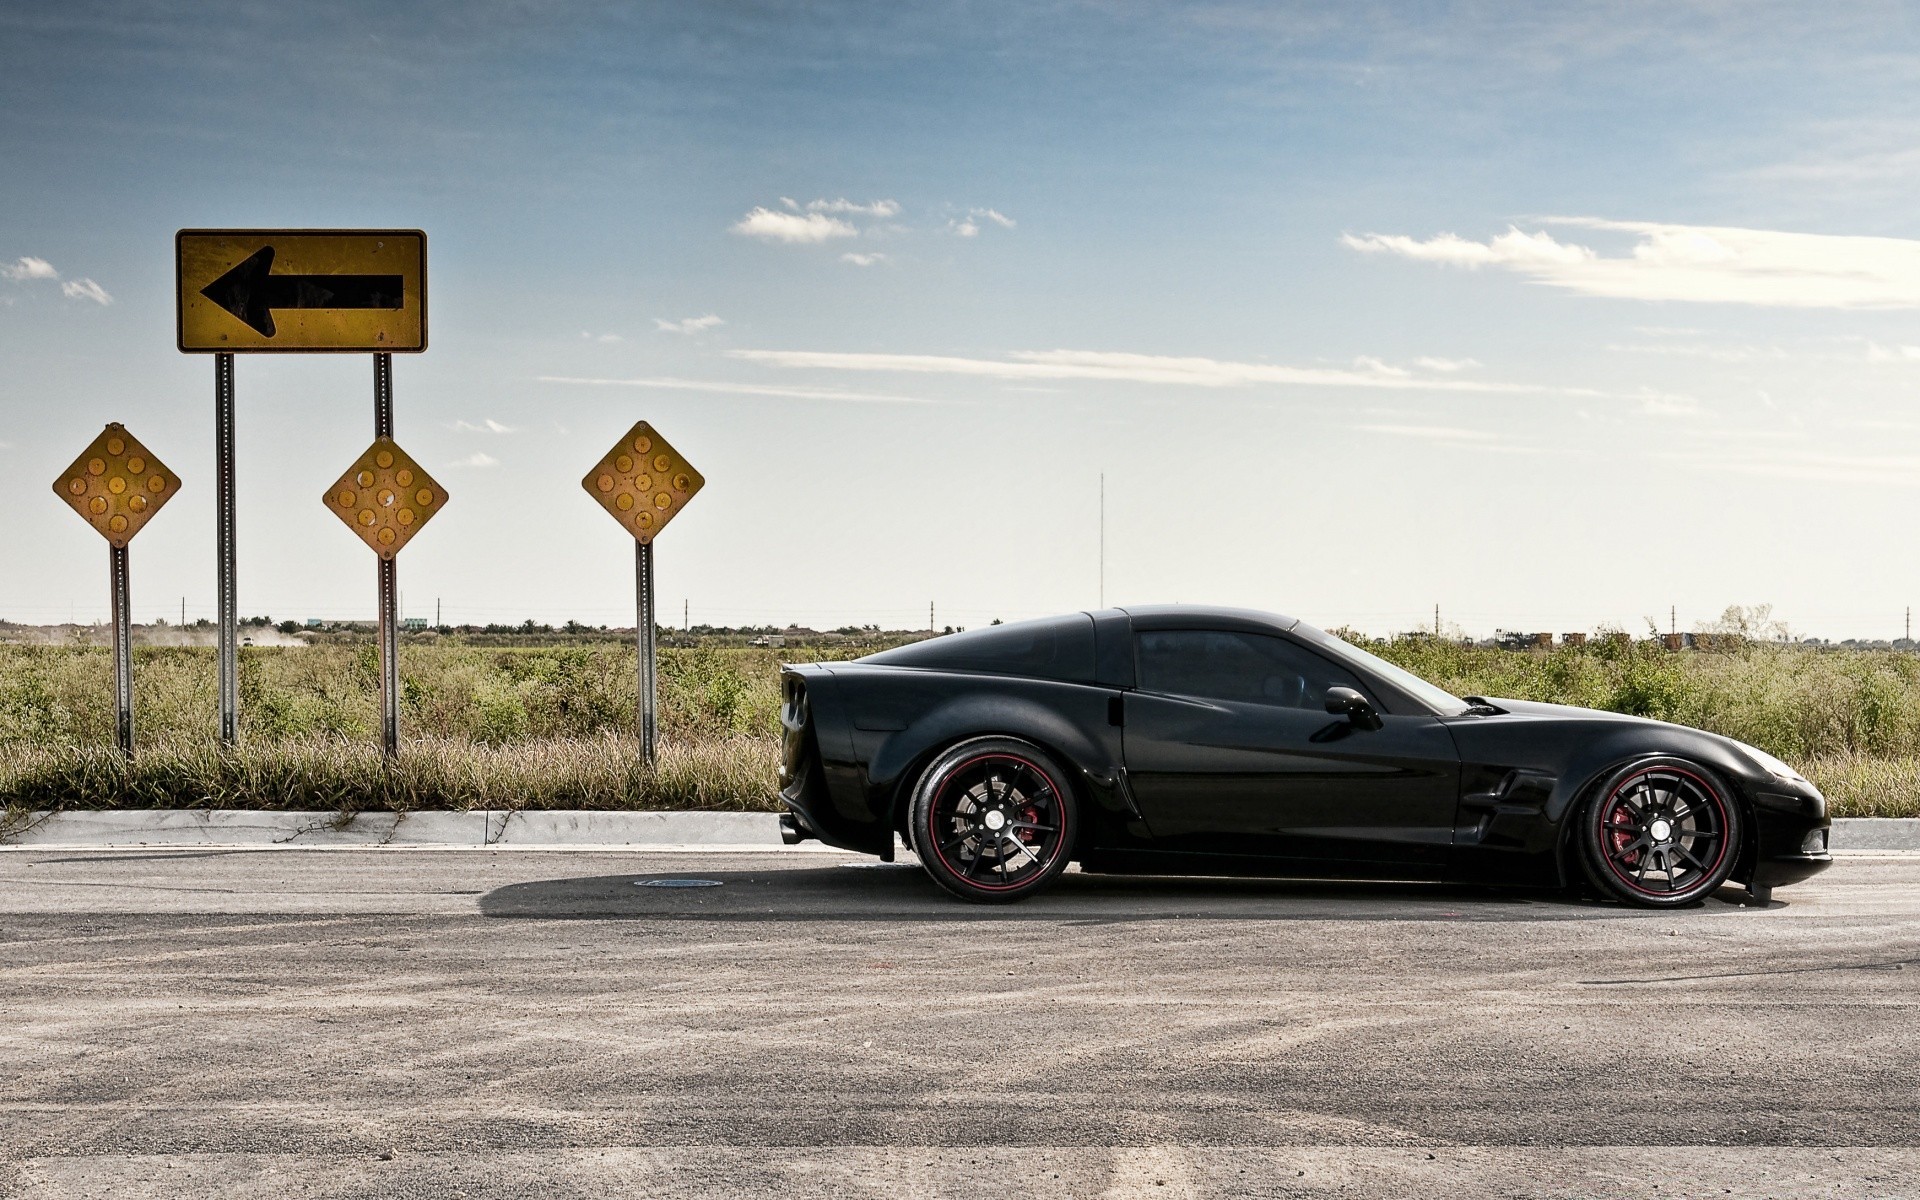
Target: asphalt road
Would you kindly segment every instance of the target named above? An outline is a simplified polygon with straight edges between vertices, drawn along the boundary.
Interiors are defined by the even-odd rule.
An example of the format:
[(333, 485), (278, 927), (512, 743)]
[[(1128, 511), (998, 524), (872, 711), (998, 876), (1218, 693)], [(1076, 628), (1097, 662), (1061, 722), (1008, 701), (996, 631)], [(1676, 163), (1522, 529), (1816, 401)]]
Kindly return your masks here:
[[(11, 1196), (911, 1196), (1716, 1197), (1920, 1195), (1920, 856), (1853, 856), (1764, 909), (1741, 907), (1738, 888), (1691, 911), (1652, 915), (1552, 898), (1440, 887), (1118, 879), (1071, 873), (1051, 895), (1007, 910), (950, 903), (912, 867), (851, 866), (837, 853), (711, 855), (501, 851), (221, 851), (0, 853), (0, 1194)], [(718, 888), (636, 887), (660, 877), (719, 880)]]

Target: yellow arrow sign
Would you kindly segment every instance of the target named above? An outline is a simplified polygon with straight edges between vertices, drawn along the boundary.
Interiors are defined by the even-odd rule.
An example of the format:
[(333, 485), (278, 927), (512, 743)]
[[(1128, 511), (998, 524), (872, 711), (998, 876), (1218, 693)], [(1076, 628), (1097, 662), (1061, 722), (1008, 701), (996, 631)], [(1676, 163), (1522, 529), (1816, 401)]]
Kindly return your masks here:
[(648, 544), (704, 485), (704, 478), (645, 421), (638, 422), (583, 479), (583, 487), (640, 542)]
[(448, 493), (390, 438), (380, 437), (365, 451), (357, 462), (330, 488), (323, 499), (329, 509), (384, 559), (393, 559), (404, 544), (447, 503)]
[(184, 352), (412, 352), (426, 349), (426, 237), (419, 230), (180, 230), (176, 236), (177, 326), (179, 348)]
[(54, 483), (54, 491), (116, 547), (123, 547), (179, 488), (181, 480), (118, 423), (111, 423)]

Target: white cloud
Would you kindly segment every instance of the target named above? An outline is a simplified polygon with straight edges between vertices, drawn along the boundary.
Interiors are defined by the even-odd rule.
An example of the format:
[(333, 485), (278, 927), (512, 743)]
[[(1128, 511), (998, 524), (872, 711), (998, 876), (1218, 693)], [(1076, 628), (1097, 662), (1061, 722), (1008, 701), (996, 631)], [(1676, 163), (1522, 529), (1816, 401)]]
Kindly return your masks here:
[(841, 254), (841, 260), (863, 268), (889, 261), (889, 256), (883, 253), (858, 253), (850, 252)]
[(686, 318), (678, 321), (672, 321), (654, 318), (657, 331), (662, 332), (689, 335), (700, 333), (727, 324), (724, 320), (715, 314), (710, 313), (702, 316)]
[(1164, 384), (1217, 388), (1265, 384), (1379, 388), (1480, 393), (1604, 395), (1594, 390), (1417, 377), (1405, 372), (1293, 366), (1114, 352), (1059, 350), (1016, 353), (1007, 359), (902, 354), (759, 350), (729, 351), (733, 358), (782, 368), (954, 375), (1025, 381), (1071, 379)]
[(1377, 357), (1367, 356), (1359, 356), (1354, 361), (1355, 366), (1374, 374), (1388, 377), (1403, 378), (1410, 376), (1411, 372), (1405, 368), (1392, 366)]
[(1512, 444), (1500, 435), (1486, 431), (1449, 426), (1393, 424), (1368, 424), (1354, 427), (1359, 431), (1423, 441), (1445, 446), (1506, 453), (1531, 453), (1534, 448)]
[(1890, 347), (1869, 341), (1867, 351), (1867, 361), (1877, 363), (1920, 361), (1920, 346), (1912, 345), (1899, 345)]
[(673, 378), (596, 378), (540, 376), (538, 382), (596, 386), (629, 387), (649, 389), (682, 390), (763, 397), (860, 402), (921, 404), (932, 402), (922, 397), (855, 392), (838, 389), (800, 386), (785, 386), (688, 380)]
[(1718, 446), (1711, 450), (1667, 453), (1656, 457), (1692, 468), (1768, 478), (1827, 483), (1879, 485), (1901, 487), (1920, 487), (1920, 456), (1831, 453), (1785, 449), (1772, 446)]
[(63, 295), (71, 299), (87, 299), (104, 306), (113, 303), (112, 297), (103, 288), (90, 278), (62, 282), (61, 287)]
[(1643, 413), (1655, 416), (1675, 417), (1699, 415), (1702, 411), (1699, 403), (1695, 398), (1681, 394), (1660, 392), (1652, 389), (1643, 388), (1632, 394), (1632, 398), (1638, 400)]
[(1447, 232), (1425, 241), (1398, 235), (1343, 235), (1342, 242), (1352, 249), (1468, 268), (1499, 267), (1576, 293), (1613, 298), (1740, 304), (1796, 308), (1877, 309), (1920, 307), (1920, 241), (1900, 238), (1809, 234), (1739, 228), (1564, 217), (1544, 219), (1541, 223), (1632, 235), (1635, 241), (1626, 254), (1604, 255), (1585, 245), (1556, 240), (1550, 233), (1526, 233), (1515, 227), (1481, 244)]
[(458, 468), (487, 468), (499, 465), (499, 460), (483, 452), (477, 452), (466, 458), (455, 462), (451, 465)]
[(57, 270), (46, 260), (31, 256), (21, 256), (15, 263), (0, 267), (0, 274), (13, 281), (40, 280), (52, 280), (60, 278)]
[(1591, 260), (1596, 256), (1592, 250), (1580, 246), (1560, 243), (1547, 233), (1528, 234), (1510, 226), (1507, 233), (1496, 236), (1485, 243), (1469, 241), (1451, 233), (1444, 233), (1425, 241), (1401, 235), (1342, 235), (1341, 242), (1352, 249), (1367, 253), (1392, 253), (1417, 260), (1473, 268), (1489, 265), (1542, 269), (1552, 265), (1565, 266)]
[(464, 420), (458, 420), (452, 425), (455, 430), (465, 432), (479, 432), (497, 434), (508, 434), (518, 432), (517, 428), (508, 426), (488, 417), (479, 423), (475, 423)]
[(1478, 368), (1483, 364), (1473, 358), (1453, 359), (1438, 357), (1424, 356), (1414, 359), (1415, 365), (1423, 369), (1443, 373), (1449, 373)]
[(801, 214), (756, 207), (730, 228), (733, 233), (788, 244), (818, 244), (837, 238), (857, 236), (857, 230), (845, 221), (816, 212)]
[(963, 216), (949, 220), (946, 227), (947, 231), (959, 237), (970, 238), (977, 237), (982, 230), (980, 222), (986, 221), (1008, 229), (1015, 228), (1017, 223), (1011, 218), (991, 208), (968, 208)]
[[(897, 202), (890, 199), (879, 200), (863, 205), (842, 198), (833, 200), (817, 199), (808, 203), (806, 207), (809, 212), (869, 216), (879, 218), (889, 218), (899, 214), (901, 207)], [(793, 208), (792, 202), (783, 198), (783, 203)]]

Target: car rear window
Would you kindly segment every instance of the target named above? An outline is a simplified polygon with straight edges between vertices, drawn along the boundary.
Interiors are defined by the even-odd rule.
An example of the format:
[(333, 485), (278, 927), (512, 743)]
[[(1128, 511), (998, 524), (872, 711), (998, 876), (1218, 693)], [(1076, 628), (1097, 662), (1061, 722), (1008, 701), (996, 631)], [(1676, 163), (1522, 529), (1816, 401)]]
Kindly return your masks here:
[(1076, 682), (1095, 681), (1094, 623), (1087, 613), (1012, 623), (943, 636), (877, 653), (859, 661), (879, 664), (1024, 676)]

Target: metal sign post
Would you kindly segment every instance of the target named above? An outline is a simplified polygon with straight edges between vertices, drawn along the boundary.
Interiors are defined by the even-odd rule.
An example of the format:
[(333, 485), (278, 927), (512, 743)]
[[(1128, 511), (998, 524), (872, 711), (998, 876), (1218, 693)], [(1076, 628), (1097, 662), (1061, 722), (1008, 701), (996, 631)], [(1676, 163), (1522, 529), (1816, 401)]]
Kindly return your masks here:
[(133, 748), (130, 598), (128, 551), (126, 546), (110, 546), (110, 580), (113, 633), (112, 638), (115, 672), (116, 720), (116, 743), (122, 753), (131, 756)]
[(636, 539), (636, 579), (637, 723), (644, 761), (655, 762), (657, 723), (657, 633), (653, 539), (704, 485), (704, 478), (645, 421), (638, 422), (583, 479), (583, 488)]
[[(322, 501), (379, 556), (378, 579), (379, 584), (382, 729), (383, 750), (389, 758), (397, 753), (399, 692), (395, 560), (399, 551), (425, 523), (445, 506), (449, 494), (386, 434), (380, 434), (352, 467), (329, 489)], [(376, 428), (391, 428), (391, 362), (383, 355), (376, 357)]]
[(653, 547), (650, 542), (636, 541), (636, 581), (637, 603), (636, 643), (638, 667), (638, 724), (645, 762), (654, 762), (657, 725), (657, 625), (655, 611), (654, 562)]
[(53, 483), (54, 491), (110, 542), (110, 582), (116, 709), (115, 740), (122, 753), (131, 755), (133, 748), (131, 630), (128, 546), (132, 538), (180, 487), (180, 480), (118, 423), (111, 423)]
[(218, 696), (220, 735), (223, 744), (231, 745), (236, 741), (238, 724), (236, 533), (235, 503), (234, 360), (232, 353), (219, 353), (215, 355), (216, 516), (217, 626)]
[[(231, 746), (238, 733), (237, 608), (234, 479), (234, 353), (373, 352), (376, 357), (376, 436), (391, 437), (391, 353), (423, 351), (427, 346), (426, 237), (420, 230), (199, 230), (176, 233), (176, 331), (179, 350), (215, 354), (216, 520), (219, 710), (221, 740)], [(390, 591), (392, 561), (383, 558), (382, 593)], [(388, 717), (387, 745), (393, 747), (394, 721)]]
[[(390, 758), (397, 754), (398, 726), (397, 564), (393, 557), (381, 556), (378, 560), (378, 628), (381, 664), (380, 683), (382, 742), (384, 755)], [(374, 376), (374, 430), (376, 438), (392, 439), (393, 431), (392, 361), (390, 353), (377, 353), (373, 356)]]

